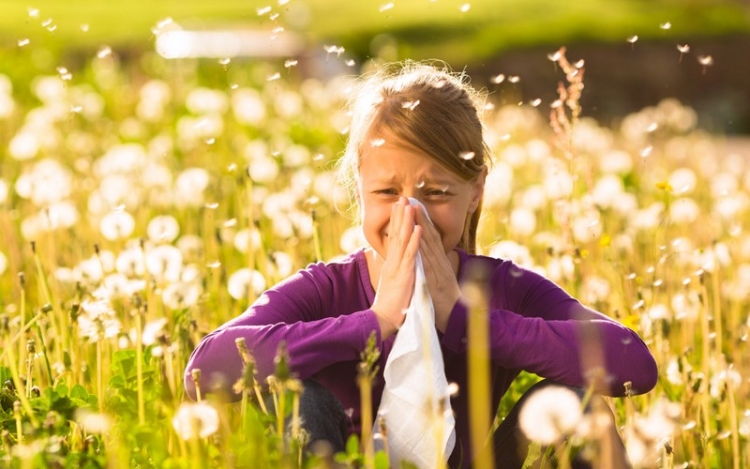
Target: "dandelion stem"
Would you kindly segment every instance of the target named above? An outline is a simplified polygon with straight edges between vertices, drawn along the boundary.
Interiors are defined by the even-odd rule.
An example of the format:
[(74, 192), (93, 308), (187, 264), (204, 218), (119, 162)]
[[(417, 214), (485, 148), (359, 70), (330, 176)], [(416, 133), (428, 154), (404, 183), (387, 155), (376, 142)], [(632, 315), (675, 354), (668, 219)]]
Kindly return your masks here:
[(104, 398), (103, 393), (103, 382), (102, 359), (102, 341), (97, 339), (96, 346), (96, 351), (97, 373), (97, 384), (98, 402), (99, 412), (103, 414), (103, 402)]
[[(731, 378), (727, 375), (726, 384), (728, 398), (730, 425), (732, 444), (732, 453), (733, 469), (740, 469), (740, 457), (739, 440), (737, 416), (738, 410), (736, 407), (734, 385)], [(731, 370), (732, 366), (730, 364), (729, 369)]]
[(135, 327), (136, 333), (136, 364), (137, 386), (138, 415), (139, 423), (141, 425), (145, 424), (145, 405), (144, 396), (143, 373), (143, 351), (142, 328), (142, 317), (140, 308), (136, 308), (135, 313), (135, 319), (136, 323)]
[(467, 327), (468, 351), (468, 394), (471, 449), (476, 456), (475, 468), (480, 469), (488, 469), (494, 467), (493, 446), (484, 444), (485, 437), (489, 432), (490, 423), (489, 419), (493, 414), (490, 405), (488, 392), (490, 388), (489, 371), (489, 329), (486, 296), (482, 290), (480, 277), (484, 272), (475, 272), (472, 278), (461, 288), (469, 310), (469, 315)]

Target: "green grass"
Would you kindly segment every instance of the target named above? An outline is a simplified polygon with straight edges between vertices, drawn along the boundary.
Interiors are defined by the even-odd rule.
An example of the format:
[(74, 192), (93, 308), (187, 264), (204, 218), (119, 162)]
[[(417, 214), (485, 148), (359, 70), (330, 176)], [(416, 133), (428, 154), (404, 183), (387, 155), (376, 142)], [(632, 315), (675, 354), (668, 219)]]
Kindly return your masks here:
[[(672, 37), (676, 39), (699, 35), (721, 35), (750, 31), (750, 11), (739, 2), (728, 0), (693, 0), (689, 2), (673, 0), (585, 0), (573, 3), (544, 0), (515, 1), (507, 0), (458, 1), (454, 0), (423, 0), (395, 1), (392, 8), (380, 11), (387, 1), (293, 0), (282, 6), (275, 2), (168, 0), (126, 0), (115, 3), (98, 0), (43, 0), (27, 3), (16, 0), (1, 0), (0, 5), (0, 39), (5, 48), (13, 48), (22, 37), (40, 41), (53, 50), (95, 48), (103, 44), (129, 49), (147, 49), (153, 41), (151, 27), (168, 16), (187, 27), (204, 28), (236, 27), (271, 28), (281, 25), (287, 30), (300, 32), (311, 41), (343, 44), (349, 53), (362, 58), (370, 54), (370, 40), (380, 34), (388, 34), (397, 40), (400, 55), (415, 58), (439, 57), (448, 60), (476, 60), (494, 55), (507, 48), (542, 44), (554, 46), (579, 41), (624, 41), (627, 36), (636, 35), (644, 39)], [(279, 17), (272, 21), (267, 14), (259, 16), (256, 10), (269, 5)], [(57, 28), (50, 33), (40, 24), (50, 18)], [(29, 16), (29, 7), (39, 9), (36, 19)], [(671, 21), (672, 29), (662, 30), (658, 25)], [(80, 31), (82, 23), (90, 26), (87, 32)], [(471, 5), (467, 12), (460, 11), (463, 4)]]

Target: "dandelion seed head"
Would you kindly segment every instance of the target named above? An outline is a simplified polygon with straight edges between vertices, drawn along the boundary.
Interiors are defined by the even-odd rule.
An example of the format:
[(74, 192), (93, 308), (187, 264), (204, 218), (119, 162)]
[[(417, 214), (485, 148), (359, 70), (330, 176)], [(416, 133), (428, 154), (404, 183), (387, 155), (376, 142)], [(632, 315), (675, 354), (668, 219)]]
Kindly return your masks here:
[(189, 402), (182, 402), (172, 421), (172, 425), (178, 436), (182, 439), (187, 441), (199, 438), (206, 438), (217, 432), (219, 427), (219, 415), (215, 408), (204, 401), (195, 403)]
[(123, 211), (114, 211), (105, 215), (99, 223), (99, 230), (106, 239), (110, 240), (127, 239), (132, 233), (135, 226), (135, 221), (130, 213)]
[(298, 63), (298, 61), (294, 59), (289, 59), (284, 62), (284, 67), (286, 68), (290, 68), (296, 66)]
[(679, 44), (676, 46), (678, 51), (682, 54), (688, 53), (690, 51), (690, 47), (688, 44), (680, 45)]
[(632, 44), (633, 44), (638, 41), (639, 37), (636, 35), (632, 35), (627, 38), (626, 41)]
[(553, 444), (565, 436), (573, 433), (583, 416), (580, 399), (576, 393), (565, 387), (550, 385), (539, 390), (530, 395), (521, 409), (519, 416), (519, 425), (526, 436), (532, 441), (545, 445)]
[(179, 222), (172, 215), (160, 215), (151, 219), (147, 227), (147, 235), (150, 240), (156, 243), (160, 243), (165, 242), (170, 243), (178, 238), (180, 231)]
[(242, 268), (232, 274), (229, 278), (227, 286), (230, 296), (237, 300), (247, 299), (252, 291), (255, 295), (259, 295), (265, 290), (266, 284), (265, 278), (259, 272), (249, 268)]
[(231, 63), (231, 58), (227, 57), (217, 60), (220, 65), (227, 65)]

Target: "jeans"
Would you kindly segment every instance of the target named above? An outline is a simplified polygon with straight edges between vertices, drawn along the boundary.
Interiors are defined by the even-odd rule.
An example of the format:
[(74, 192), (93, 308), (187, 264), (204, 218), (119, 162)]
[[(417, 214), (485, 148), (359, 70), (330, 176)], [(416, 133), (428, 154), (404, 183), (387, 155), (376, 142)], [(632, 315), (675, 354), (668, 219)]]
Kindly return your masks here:
[[(348, 435), (346, 414), (342, 405), (334, 395), (314, 379), (308, 379), (303, 382), (304, 388), (300, 401), (300, 416), (302, 424), (308, 435), (308, 450), (322, 443), (333, 453), (344, 451)], [(500, 469), (520, 469), (528, 452), (530, 443), (519, 427), (518, 418), (521, 408), (530, 395), (546, 386), (558, 384), (548, 380), (543, 380), (533, 386), (523, 395), (501, 423), (493, 435), (493, 443), (495, 458), (495, 468)], [(624, 446), (616, 430), (613, 417), (610, 411), (611, 425), (607, 430), (611, 447), (609, 461), (605, 462), (606, 466), (617, 469), (630, 467), (625, 454)], [(575, 457), (571, 462), (571, 467), (575, 469), (591, 468), (592, 464), (580, 457)], [(459, 467), (460, 462), (458, 442), (450, 461), (452, 467)], [(583, 390), (576, 388), (570, 388), (583, 397)], [(593, 400), (602, 398), (593, 395)], [(585, 411), (589, 411), (592, 405), (589, 405)]]

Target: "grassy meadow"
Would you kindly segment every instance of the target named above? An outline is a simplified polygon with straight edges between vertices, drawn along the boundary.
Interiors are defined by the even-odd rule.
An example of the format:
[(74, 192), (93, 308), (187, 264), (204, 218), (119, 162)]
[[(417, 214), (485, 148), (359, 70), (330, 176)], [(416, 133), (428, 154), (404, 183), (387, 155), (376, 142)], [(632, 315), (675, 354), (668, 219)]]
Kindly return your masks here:
[[(305, 79), (293, 62), (168, 61), (148, 51), (126, 61), (108, 47), (99, 47), (75, 68), (39, 68), (34, 40), (7, 51), (0, 88), (0, 467), (171, 468), (332, 468), (328, 456), (302, 454), (303, 433), (290, 440), (256, 397), (252, 372), (235, 386), (241, 403), (228, 405), (208, 393), (199, 404), (187, 401), (182, 389), (183, 371), (190, 352), (205, 333), (241, 313), (263, 290), (313, 261), (332, 259), (363, 245), (346, 194), (336, 183), (335, 162), (345, 143), (348, 115), (342, 110), (350, 78)], [(728, 151), (721, 138), (698, 129), (696, 113), (685, 104), (668, 99), (625, 117), (612, 128), (580, 116), (574, 89), (586, 65), (565, 67), (561, 56), (556, 64), (561, 82), (570, 86), (559, 101), (499, 105), (490, 93), (486, 107), (487, 137), (493, 152), (478, 243), (481, 253), (510, 259), (545, 274), (582, 301), (633, 328), (644, 338), (659, 363), (660, 380), (652, 393), (610, 401), (635, 467), (750, 468), (750, 155)], [(334, 459), (346, 467), (388, 467), (382, 456), (371, 457), (354, 442)], [(292, 414), (299, 383), (280, 372), (272, 389)], [(535, 377), (524, 374), (502, 404), (499, 416)], [(595, 437), (577, 428), (569, 444), (584, 447)], [(20, 80), (9, 64), (17, 64), (30, 79)], [(513, 84), (498, 77), (489, 92)], [(230, 1), (215, 4), (231, 10)]]

